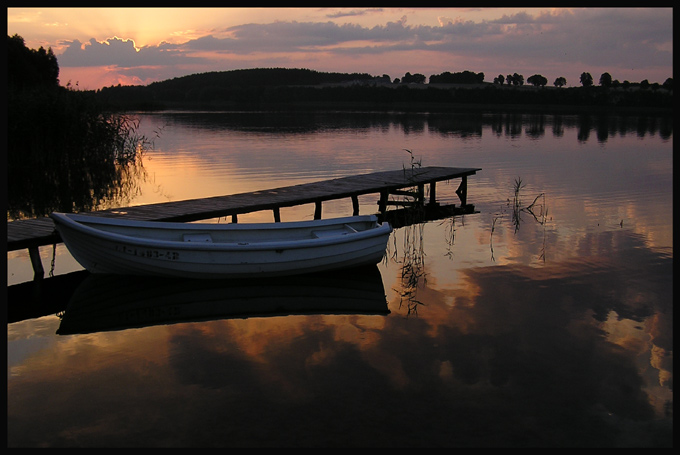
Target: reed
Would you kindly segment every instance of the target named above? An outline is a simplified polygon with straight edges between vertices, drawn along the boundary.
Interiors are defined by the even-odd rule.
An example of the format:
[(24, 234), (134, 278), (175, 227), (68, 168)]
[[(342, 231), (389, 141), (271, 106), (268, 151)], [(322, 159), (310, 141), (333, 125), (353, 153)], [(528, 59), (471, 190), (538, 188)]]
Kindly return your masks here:
[[(510, 209), (511, 213), (511, 221), (514, 227), (514, 234), (518, 232), (523, 221), (522, 214), (527, 213), (540, 225), (543, 226), (543, 244), (541, 252), (540, 259), (545, 260), (545, 227), (548, 220), (548, 210), (545, 198), (545, 193), (538, 194), (533, 200), (531, 204), (525, 206), (522, 202), (522, 191), (526, 186), (520, 176), (514, 180), (512, 201), (507, 200), (507, 205)], [(490, 241), (491, 259), (495, 261), (493, 245), (493, 238), (496, 228), (497, 222), (505, 216), (506, 212), (505, 207), (501, 206), (501, 209), (493, 216), (492, 220), (490, 236)]]

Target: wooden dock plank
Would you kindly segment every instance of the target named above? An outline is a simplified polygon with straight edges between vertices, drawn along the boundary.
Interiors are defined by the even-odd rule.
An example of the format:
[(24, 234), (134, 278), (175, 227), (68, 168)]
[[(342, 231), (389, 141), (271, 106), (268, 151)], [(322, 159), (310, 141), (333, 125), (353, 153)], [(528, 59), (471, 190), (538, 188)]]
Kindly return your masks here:
[[(118, 217), (141, 220), (170, 221), (180, 221), (185, 222), (247, 213), (264, 210), (276, 210), (280, 208), (352, 197), (365, 194), (378, 193), (386, 196), (390, 191), (457, 178), (464, 178), (475, 174), (478, 168), (429, 167), (391, 171), (385, 171), (339, 178), (278, 188), (221, 196), (103, 210), (90, 213), (97, 216)], [(8, 251), (29, 248), (61, 242), (51, 219), (46, 217), (36, 219), (8, 221)]]

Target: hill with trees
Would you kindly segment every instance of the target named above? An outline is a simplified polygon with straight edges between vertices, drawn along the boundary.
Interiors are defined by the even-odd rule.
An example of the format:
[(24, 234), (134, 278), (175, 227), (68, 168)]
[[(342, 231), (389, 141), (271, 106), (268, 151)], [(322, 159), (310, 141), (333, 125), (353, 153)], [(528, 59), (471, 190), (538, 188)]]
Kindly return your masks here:
[(672, 109), (672, 78), (663, 84), (614, 84), (603, 74), (600, 87), (592, 85), (592, 75), (582, 73), (582, 87), (564, 87), (566, 80), (559, 76), (552, 87), (547, 86), (548, 79), (538, 74), (529, 77), (525, 86), (523, 76), (516, 73), (495, 78), (493, 83), (484, 82), (484, 74), (468, 71), (430, 75), (428, 85), (423, 74), (407, 72), (403, 77), (392, 80), (387, 75), (377, 76), (361, 73), (326, 73), (305, 69), (261, 68), (196, 74), (153, 83), (146, 86), (110, 86), (97, 91), (97, 99), (119, 109), (242, 109), (246, 110), (311, 109), (446, 110), (461, 107), (483, 106), (579, 109), (590, 108), (629, 108)]

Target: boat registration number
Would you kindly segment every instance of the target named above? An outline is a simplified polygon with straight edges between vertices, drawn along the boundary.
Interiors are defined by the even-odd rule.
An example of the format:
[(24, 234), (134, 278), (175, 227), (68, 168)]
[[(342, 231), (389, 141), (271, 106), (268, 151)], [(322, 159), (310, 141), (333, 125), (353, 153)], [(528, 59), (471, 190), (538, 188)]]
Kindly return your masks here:
[(128, 254), (135, 256), (154, 259), (173, 260), (179, 260), (179, 252), (170, 250), (159, 250), (155, 249), (139, 248), (129, 247), (125, 245), (116, 245), (116, 251), (122, 252)]

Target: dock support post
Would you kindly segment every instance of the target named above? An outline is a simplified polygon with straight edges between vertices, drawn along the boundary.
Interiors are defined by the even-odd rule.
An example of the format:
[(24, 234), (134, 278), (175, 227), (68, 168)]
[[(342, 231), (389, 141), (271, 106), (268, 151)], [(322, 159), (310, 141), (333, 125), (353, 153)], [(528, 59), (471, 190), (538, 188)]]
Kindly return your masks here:
[(321, 219), (322, 207), (322, 202), (320, 201), (316, 201), (315, 204), (315, 208), (314, 219), (317, 220)]
[(233, 214), (232, 217), (232, 223), (238, 223), (237, 214)]
[(33, 246), (28, 248), (30, 258), (34, 272), (34, 279), (43, 278), (44, 276), (44, 270), (40, 256), (39, 247)]
[(384, 191), (380, 193), (379, 208), (379, 212), (384, 215), (386, 213), (387, 203), (389, 195), (388, 191)]
[(463, 174), (462, 178), (461, 183), (459, 187), (456, 191), (456, 193), (461, 201), (461, 205), (462, 207), (466, 206), (467, 190), (467, 176)]
[(351, 197), (352, 201), (353, 209), (353, 216), (358, 216), (359, 214), (359, 205), (358, 196), (355, 195)]
[(275, 222), (281, 222), (280, 209), (279, 207), (275, 207), (273, 210), (274, 218)]
[(418, 186), (416, 199), (415, 204), (415, 205), (419, 206), (423, 206), (424, 204), (424, 184), (419, 184)]
[(431, 182), (430, 185), (430, 200), (429, 204), (434, 206), (435, 204), (436, 206), (436, 182)]

